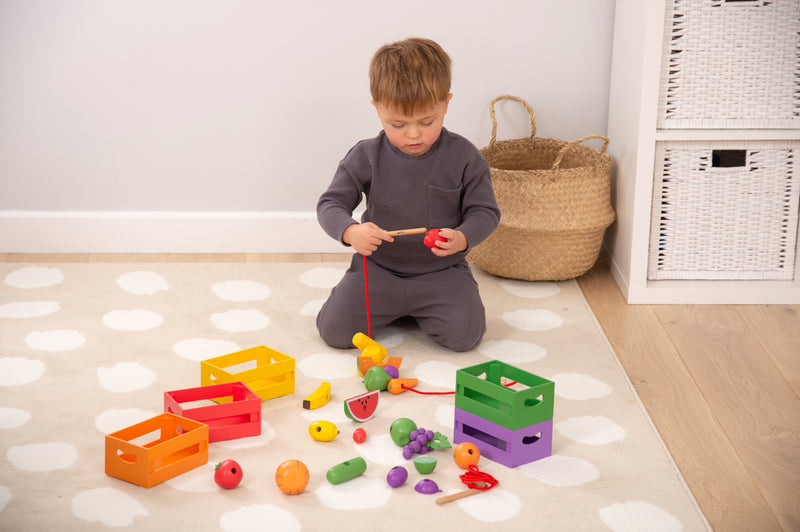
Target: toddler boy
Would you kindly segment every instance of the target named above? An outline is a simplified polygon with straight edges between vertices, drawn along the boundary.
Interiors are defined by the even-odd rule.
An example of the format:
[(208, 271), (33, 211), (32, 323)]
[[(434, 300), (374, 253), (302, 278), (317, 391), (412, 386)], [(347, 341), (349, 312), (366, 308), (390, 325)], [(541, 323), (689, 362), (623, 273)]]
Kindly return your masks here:
[[(341, 161), (329, 187), (320, 198), (317, 207), (318, 221), (327, 234), (355, 250), (351, 265), (318, 314), (316, 323), (321, 337), (330, 347), (349, 348), (356, 332), (368, 332), (363, 268), (366, 255), (371, 323), (373, 332), (397, 319), (410, 315), (433, 340), (455, 351), (468, 351), (480, 342), (486, 330), (485, 312), (476, 284), (465, 258), (469, 250), (490, 235), (499, 223), (500, 213), (492, 190), (489, 165), (470, 141), (442, 127), (451, 97), (450, 58), (437, 43), (427, 39), (413, 38), (380, 47), (372, 59), (369, 72), (372, 101), (384, 129), (374, 138), (358, 142)], [(423, 245), (423, 234), (393, 237), (387, 231), (421, 226), (442, 230), (433, 250)], [(359, 224), (351, 215), (362, 199), (366, 195), (366, 209)]]

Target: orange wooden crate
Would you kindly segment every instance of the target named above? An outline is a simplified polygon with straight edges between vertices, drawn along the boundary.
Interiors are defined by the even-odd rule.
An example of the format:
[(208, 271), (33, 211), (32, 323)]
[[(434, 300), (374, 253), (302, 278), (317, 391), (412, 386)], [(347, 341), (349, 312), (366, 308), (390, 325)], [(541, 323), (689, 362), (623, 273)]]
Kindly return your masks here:
[[(233, 382), (165, 392), (164, 397), (164, 411), (207, 424), (209, 428), (209, 443), (213, 442), (257, 435), (261, 434), (261, 398), (242, 382)], [(229, 403), (186, 408), (180, 403), (208, 400), (223, 400), (231, 399)]]
[[(105, 439), (105, 474), (148, 488), (208, 462), (208, 425), (170, 413), (163, 413), (149, 419), (107, 435)], [(150, 438), (149, 442), (135, 443)]]

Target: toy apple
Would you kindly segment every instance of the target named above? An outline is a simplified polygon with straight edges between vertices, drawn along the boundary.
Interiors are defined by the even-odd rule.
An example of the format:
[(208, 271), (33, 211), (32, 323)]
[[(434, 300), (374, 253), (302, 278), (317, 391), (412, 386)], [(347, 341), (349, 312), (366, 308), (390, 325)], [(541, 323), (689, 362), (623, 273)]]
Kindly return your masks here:
[(426, 233), (423, 242), (428, 248), (432, 249), (437, 247), (435, 243), (439, 238), (440, 233), (440, 229), (432, 229)]
[(243, 472), (239, 464), (235, 460), (227, 459), (216, 465), (214, 479), (219, 486), (225, 489), (232, 489), (238, 486), (243, 477)]

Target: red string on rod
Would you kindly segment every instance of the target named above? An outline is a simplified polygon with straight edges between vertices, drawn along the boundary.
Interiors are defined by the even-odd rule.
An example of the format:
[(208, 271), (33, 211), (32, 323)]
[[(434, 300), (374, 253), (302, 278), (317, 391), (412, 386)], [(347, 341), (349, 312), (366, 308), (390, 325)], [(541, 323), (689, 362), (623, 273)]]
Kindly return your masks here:
[[(455, 394), (455, 391), (437, 392), (424, 392), (411, 387), (406, 386), (405, 384), (401, 384), (401, 388), (405, 390), (409, 390), (418, 394), (425, 395), (444, 395)], [(517, 384), (517, 381), (512, 381), (502, 384), (507, 387), (514, 386), (512, 385)]]
[(482, 490), (489, 490), (499, 483), (499, 481), (491, 475), (480, 471), (476, 465), (469, 465), (467, 472), (459, 476), (462, 482), (473, 489)]
[(363, 255), (364, 278), (365, 286), (365, 295), (366, 307), (367, 323), (368, 337), (372, 338), (371, 331), (371, 322), (369, 300), (369, 288), (368, 284), (367, 263), (367, 259), (366, 255)]

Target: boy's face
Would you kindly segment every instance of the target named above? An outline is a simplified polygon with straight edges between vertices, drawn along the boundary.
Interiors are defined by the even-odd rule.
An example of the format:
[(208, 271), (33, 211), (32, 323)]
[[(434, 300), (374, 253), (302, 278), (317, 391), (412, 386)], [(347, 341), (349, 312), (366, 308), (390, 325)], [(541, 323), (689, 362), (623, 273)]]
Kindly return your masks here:
[(415, 156), (419, 156), (429, 151), (441, 134), (444, 119), (452, 94), (449, 94), (446, 100), (424, 109), (415, 109), (410, 117), (395, 107), (373, 102), (388, 139), (396, 147), (404, 153)]

